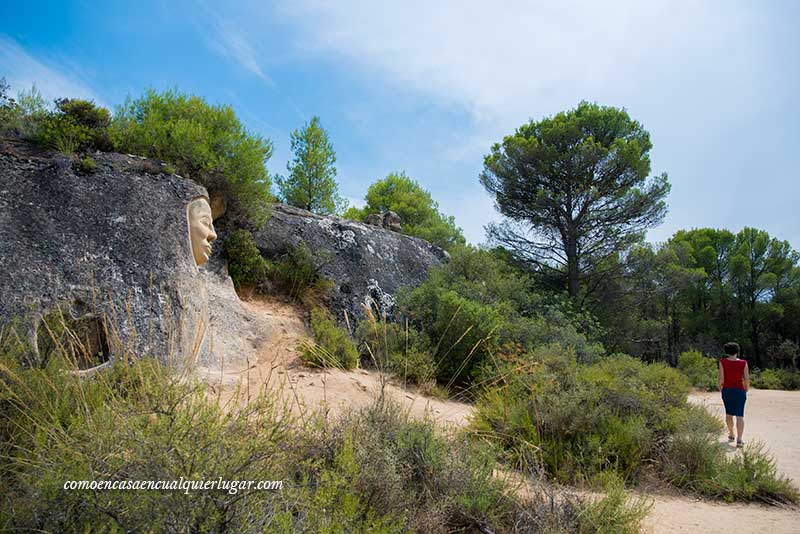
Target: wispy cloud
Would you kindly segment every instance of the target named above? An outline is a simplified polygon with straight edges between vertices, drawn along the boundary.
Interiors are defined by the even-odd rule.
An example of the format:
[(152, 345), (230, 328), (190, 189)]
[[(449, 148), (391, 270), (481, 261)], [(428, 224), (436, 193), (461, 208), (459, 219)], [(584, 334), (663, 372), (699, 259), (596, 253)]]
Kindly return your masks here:
[(273, 81), (262, 69), (259, 64), (256, 51), (242, 30), (230, 22), (222, 21), (216, 21), (207, 36), (207, 42), (211, 50), (238, 63), (241, 67), (257, 76), (271, 86), (275, 85)]
[(27, 90), (35, 84), (37, 88), (48, 101), (62, 97), (82, 98), (95, 101), (100, 106), (109, 107), (75, 71), (64, 65), (56, 66), (51, 62), (35, 58), (14, 40), (4, 35), (0, 35), (0, 76), (4, 76), (14, 91)]

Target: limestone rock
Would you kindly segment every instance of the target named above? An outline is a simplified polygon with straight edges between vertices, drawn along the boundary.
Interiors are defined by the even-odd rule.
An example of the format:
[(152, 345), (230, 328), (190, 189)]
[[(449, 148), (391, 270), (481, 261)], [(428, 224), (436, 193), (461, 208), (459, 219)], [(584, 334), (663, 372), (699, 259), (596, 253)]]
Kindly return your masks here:
[(304, 210), (277, 203), (273, 208), (272, 215), (263, 228), (253, 234), (257, 245), (265, 257), (274, 258), (305, 242), (313, 254), (320, 273), (335, 283), (331, 298), (331, 309), (343, 324), (345, 310), (351, 320), (364, 317), (364, 305), (372, 304), (382, 313), (391, 315), (397, 290), (405, 286), (417, 286), (424, 281), (430, 268), (441, 264), (448, 257), (445, 251), (423, 240), (367, 224), (335, 217), (318, 216)]
[(104, 324), (102, 339), (91, 342), (116, 358), (122, 355), (138, 356), (153, 355), (172, 365), (213, 358), (211, 351), (209, 299), (218, 305), (214, 315), (235, 313), (238, 301), (229, 280), (220, 280), (195, 265), (188, 233), (187, 204), (199, 196), (208, 196), (203, 186), (177, 175), (154, 171), (164, 167), (141, 157), (109, 153), (91, 154), (97, 165), (93, 172), (84, 173), (72, 158), (41, 150), (21, 142), (0, 140), (0, 321), (0, 326), (18, 320), (37, 357), (44, 317), (58, 307), (63, 309), (68, 320), (82, 324), (92, 320)]
[(389, 230), (396, 232), (401, 232), (401, 218), (396, 212), (392, 211), (388, 211), (383, 214), (383, 227)]

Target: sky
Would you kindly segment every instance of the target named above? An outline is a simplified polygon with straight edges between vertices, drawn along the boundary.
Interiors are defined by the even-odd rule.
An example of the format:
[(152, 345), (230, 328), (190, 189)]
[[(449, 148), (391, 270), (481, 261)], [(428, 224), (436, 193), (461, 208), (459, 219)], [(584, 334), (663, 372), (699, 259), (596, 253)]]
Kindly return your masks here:
[(653, 242), (666, 241), (676, 230), (711, 226), (737, 231), (746, 226), (760, 228), (800, 249), (800, 106), (800, 1), (551, 1), (355, 1), (121, 2), (6, 0), (0, 3), (0, 73), (16, 91), (35, 84), (46, 98), (83, 97), (111, 108), (151, 87), (160, 90), (174, 87), (216, 103), (230, 104), (247, 128), (273, 141), (275, 153), (266, 165), (271, 173), (286, 173), (290, 132), (317, 115), (330, 134), (336, 152), (340, 193), (359, 206), (369, 185), (391, 172), (404, 171), (431, 192), (443, 212), (454, 217), (471, 243), (485, 242), (484, 225), (501, 218), (478, 179), (491, 146), (523, 124), (572, 108), (583, 100), (624, 108), (652, 134), (652, 175), (667, 173), (672, 186), (667, 217), (646, 236)]

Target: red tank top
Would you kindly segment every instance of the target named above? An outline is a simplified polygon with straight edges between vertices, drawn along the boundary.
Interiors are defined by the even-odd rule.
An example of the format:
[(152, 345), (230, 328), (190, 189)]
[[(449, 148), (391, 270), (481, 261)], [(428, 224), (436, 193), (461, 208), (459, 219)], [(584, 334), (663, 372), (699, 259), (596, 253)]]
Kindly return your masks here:
[(731, 388), (744, 389), (743, 378), (746, 361), (742, 359), (730, 360), (727, 358), (723, 358), (720, 360), (723, 368), (724, 376), (723, 388)]

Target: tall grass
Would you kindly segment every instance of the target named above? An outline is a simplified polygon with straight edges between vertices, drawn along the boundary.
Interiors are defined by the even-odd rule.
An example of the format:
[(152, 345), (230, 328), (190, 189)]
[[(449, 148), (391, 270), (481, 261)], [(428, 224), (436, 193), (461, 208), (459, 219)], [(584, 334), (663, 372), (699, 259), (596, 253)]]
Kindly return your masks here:
[[(442, 433), (431, 420), (416, 420), (381, 396), (370, 407), (335, 418), (318, 415), (301, 421), (264, 391), (253, 397), (238, 397), (227, 407), (190, 375), (174, 372), (153, 359), (117, 358), (114, 366), (85, 377), (65, 353), (54, 354), (44, 366), (26, 365), (13, 350), (0, 352), (0, 486), (0, 530), (156, 532), (598, 532), (612, 524), (624, 529), (640, 520), (643, 513), (615, 495), (599, 502), (576, 499), (558, 501), (541, 494), (520, 497), (513, 485), (495, 475), (499, 466), (494, 448), (467, 435)], [(118, 491), (64, 490), (67, 480), (175, 480), (180, 479), (283, 480), (281, 491)]]

